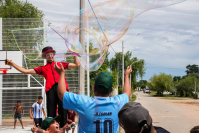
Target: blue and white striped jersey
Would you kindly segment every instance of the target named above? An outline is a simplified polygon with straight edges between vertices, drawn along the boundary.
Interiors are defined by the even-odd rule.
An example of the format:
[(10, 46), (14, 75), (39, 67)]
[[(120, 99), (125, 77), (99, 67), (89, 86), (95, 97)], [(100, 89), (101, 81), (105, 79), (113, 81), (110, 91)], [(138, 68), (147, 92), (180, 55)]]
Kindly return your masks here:
[(43, 117), (43, 113), (42, 109), (44, 109), (44, 107), (42, 103), (40, 104), (38, 104), (37, 102), (32, 105), (33, 111), (33, 118), (42, 118)]

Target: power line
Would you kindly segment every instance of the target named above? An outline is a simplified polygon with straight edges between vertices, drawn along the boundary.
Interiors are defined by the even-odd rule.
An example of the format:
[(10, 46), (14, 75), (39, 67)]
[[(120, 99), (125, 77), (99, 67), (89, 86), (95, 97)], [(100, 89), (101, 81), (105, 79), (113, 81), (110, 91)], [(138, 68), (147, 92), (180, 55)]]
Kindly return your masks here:
[[(107, 43), (108, 41), (108, 40), (103, 30), (102, 29), (100, 24), (96, 15), (90, 2), (90, 0), (88, 0), (89, 3), (95, 17), (102, 32), (103, 32), (105, 39), (106, 37)], [(107, 46), (111, 46), (111, 47), (115, 53), (116, 53), (116, 52), (112, 46), (110, 45)]]

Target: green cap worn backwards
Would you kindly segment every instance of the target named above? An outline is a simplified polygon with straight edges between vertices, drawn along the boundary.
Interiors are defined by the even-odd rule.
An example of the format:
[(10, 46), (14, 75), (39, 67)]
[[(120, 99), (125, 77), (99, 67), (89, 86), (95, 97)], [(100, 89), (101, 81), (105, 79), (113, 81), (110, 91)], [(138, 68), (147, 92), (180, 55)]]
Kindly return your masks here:
[[(113, 83), (113, 79), (112, 75), (108, 72), (100, 72), (96, 78), (95, 81), (95, 88), (96, 88), (101, 91), (106, 93), (111, 91)], [(102, 88), (103, 87), (105, 88)]]
[(48, 117), (46, 117), (42, 122), (41, 129), (46, 130), (49, 126), (50, 123), (54, 120), (56, 120), (58, 123), (61, 118), (61, 115), (59, 115), (54, 118)]

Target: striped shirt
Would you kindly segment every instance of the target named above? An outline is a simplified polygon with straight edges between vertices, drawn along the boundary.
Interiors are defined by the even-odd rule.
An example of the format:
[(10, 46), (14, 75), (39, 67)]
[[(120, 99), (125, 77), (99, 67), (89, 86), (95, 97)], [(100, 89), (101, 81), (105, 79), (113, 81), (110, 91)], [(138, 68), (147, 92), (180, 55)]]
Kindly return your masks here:
[(42, 109), (44, 109), (44, 107), (42, 103), (40, 104), (38, 104), (37, 102), (32, 105), (33, 111), (33, 118), (42, 118), (43, 116)]

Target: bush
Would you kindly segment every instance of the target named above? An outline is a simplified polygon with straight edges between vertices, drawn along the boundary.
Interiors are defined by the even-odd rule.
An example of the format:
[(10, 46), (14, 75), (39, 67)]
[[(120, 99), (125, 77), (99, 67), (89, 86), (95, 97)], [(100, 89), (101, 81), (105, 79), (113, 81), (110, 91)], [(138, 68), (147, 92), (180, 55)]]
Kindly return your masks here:
[(118, 94), (122, 94), (122, 87), (119, 87), (118, 90)]

